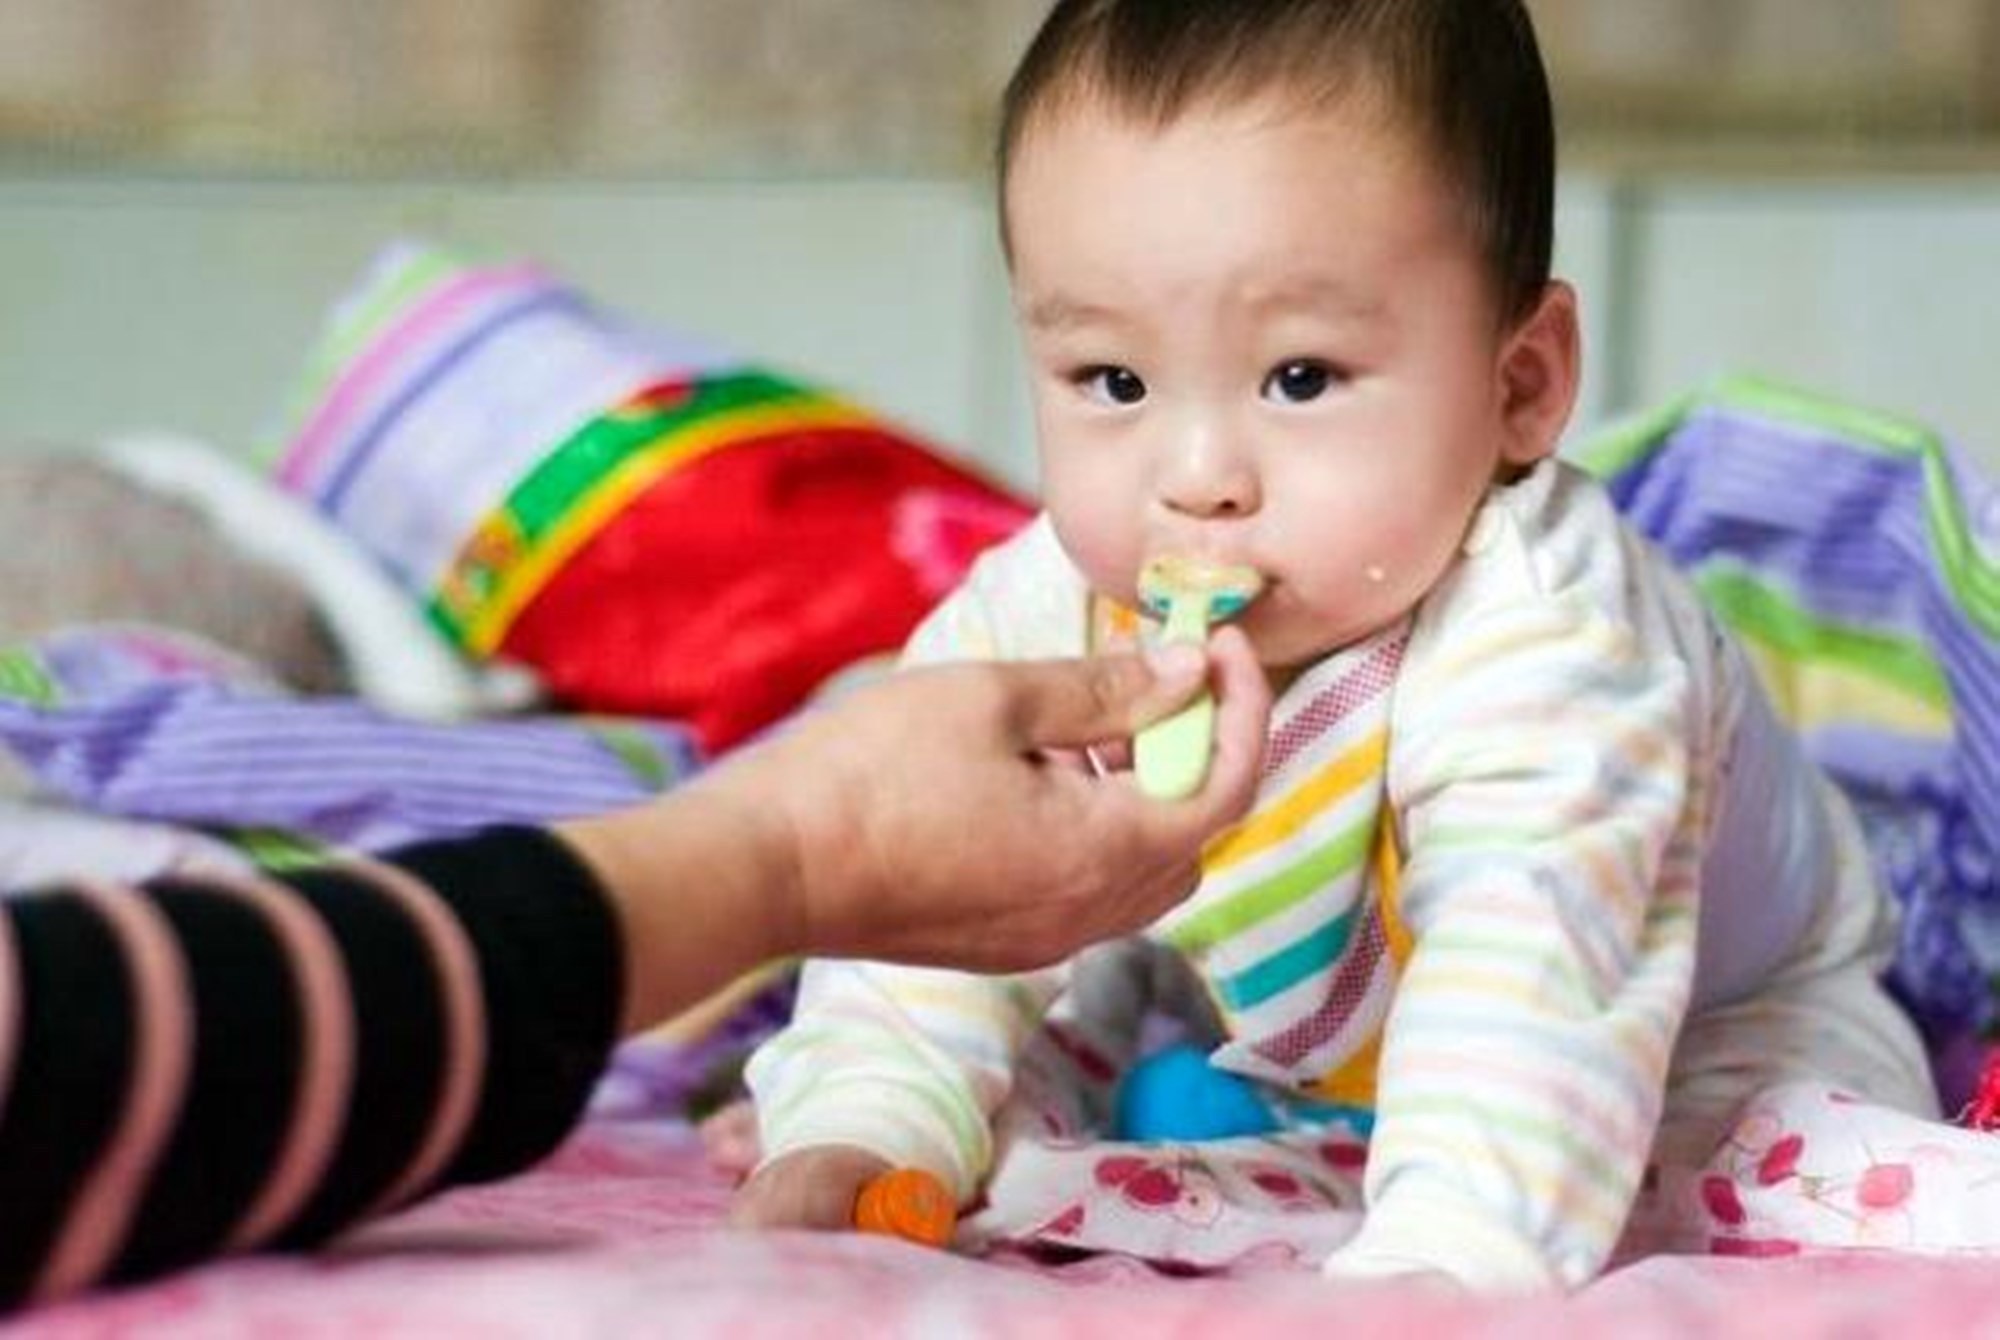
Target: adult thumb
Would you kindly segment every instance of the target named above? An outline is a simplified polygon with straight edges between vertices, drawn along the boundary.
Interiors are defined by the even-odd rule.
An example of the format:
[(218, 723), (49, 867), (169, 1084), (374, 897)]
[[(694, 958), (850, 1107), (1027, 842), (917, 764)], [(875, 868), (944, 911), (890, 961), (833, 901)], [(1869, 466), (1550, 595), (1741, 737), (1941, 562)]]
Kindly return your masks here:
[(1150, 649), (1143, 655), (1102, 656), (1068, 661), (1020, 662), (996, 667), (1006, 673), (1002, 683), (1009, 702), (1008, 718), (1017, 744), (1025, 749), (1075, 747), (1128, 736), (1186, 704), (1203, 685), (1208, 669), (1205, 653), (1193, 645), (1173, 644)]

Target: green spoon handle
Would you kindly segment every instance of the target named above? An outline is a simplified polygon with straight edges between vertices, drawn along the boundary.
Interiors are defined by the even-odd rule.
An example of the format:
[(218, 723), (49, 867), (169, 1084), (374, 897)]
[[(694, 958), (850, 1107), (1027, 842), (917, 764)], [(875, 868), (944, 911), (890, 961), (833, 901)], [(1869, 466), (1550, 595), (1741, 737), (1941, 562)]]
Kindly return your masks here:
[[(1134, 765), (1141, 792), (1158, 800), (1184, 799), (1198, 791), (1207, 774), (1213, 743), (1215, 702), (1205, 687), (1186, 707), (1139, 732), (1134, 745)], [(1204, 596), (1183, 595), (1172, 600), (1160, 640), (1201, 645), (1206, 641), (1209, 624), (1209, 599)]]

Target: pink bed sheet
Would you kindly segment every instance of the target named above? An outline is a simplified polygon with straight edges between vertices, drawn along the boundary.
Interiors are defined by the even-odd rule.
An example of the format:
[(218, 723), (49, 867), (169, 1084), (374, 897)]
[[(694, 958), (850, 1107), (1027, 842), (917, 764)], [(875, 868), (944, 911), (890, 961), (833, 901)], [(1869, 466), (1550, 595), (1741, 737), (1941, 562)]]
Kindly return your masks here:
[(6, 1337), (202, 1336), (393, 1337), (725, 1334), (736, 1340), (762, 1336), (1173, 1336), (1302, 1333), (1305, 1326), (1410, 1337), (1739, 1336), (2000, 1335), (2000, 1259), (1937, 1260), (1849, 1252), (1770, 1261), (1662, 1256), (1619, 1269), (1573, 1299), (1475, 1300), (1384, 1289), (1336, 1288), (1290, 1265), (1241, 1265), (1223, 1277), (1174, 1278), (1125, 1258), (1094, 1258), (1062, 1266), (1019, 1259), (973, 1261), (871, 1238), (734, 1233), (717, 1226), (728, 1192), (683, 1126), (593, 1121), (542, 1167), (507, 1182), (455, 1192), (365, 1229), (316, 1257), (244, 1259), (53, 1307), (0, 1327)]

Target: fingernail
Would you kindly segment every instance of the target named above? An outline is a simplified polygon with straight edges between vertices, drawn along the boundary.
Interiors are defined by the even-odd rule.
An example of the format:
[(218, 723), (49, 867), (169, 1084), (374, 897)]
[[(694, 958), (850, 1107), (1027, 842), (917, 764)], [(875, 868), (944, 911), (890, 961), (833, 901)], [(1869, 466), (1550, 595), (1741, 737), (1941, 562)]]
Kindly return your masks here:
[(1206, 659), (1202, 650), (1188, 643), (1166, 643), (1148, 647), (1143, 654), (1155, 677), (1171, 681), (1195, 677), (1205, 671)]

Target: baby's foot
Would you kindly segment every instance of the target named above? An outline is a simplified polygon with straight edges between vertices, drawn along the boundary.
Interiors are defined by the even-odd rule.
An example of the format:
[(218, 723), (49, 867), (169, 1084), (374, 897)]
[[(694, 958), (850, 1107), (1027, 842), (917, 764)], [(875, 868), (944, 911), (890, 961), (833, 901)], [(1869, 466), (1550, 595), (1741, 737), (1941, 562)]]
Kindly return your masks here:
[(753, 1103), (746, 1099), (732, 1102), (720, 1108), (699, 1124), (698, 1129), (711, 1165), (720, 1171), (739, 1179), (748, 1175), (761, 1161), (761, 1145)]

